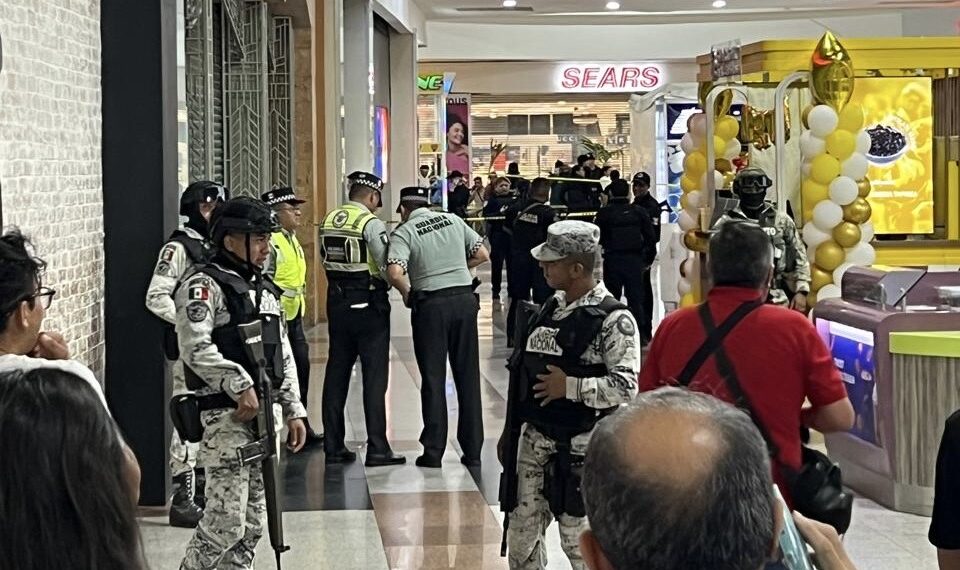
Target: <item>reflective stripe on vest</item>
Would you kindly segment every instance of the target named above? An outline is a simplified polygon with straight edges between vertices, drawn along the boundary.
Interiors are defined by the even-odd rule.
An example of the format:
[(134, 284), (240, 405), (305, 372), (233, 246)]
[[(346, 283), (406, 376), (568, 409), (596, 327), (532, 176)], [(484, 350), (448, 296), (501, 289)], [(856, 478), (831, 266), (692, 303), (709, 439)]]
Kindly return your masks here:
[(328, 213), (321, 224), (320, 230), (321, 252), (324, 268), (329, 272), (380, 275), (380, 270), (369, 252), (363, 236), (364, 228), (375, 216), (367, 210), (351, 204), (347, 204)]
[(272, 241), (277, 254), (275, 275), (273, 281), (282, 289), (281, 303), (287, 320), (291, 320), (306, 312), (305, 291), (307, 268), (304, 252), (295, 235), (288, 237), (282, 232), (272, 233)]

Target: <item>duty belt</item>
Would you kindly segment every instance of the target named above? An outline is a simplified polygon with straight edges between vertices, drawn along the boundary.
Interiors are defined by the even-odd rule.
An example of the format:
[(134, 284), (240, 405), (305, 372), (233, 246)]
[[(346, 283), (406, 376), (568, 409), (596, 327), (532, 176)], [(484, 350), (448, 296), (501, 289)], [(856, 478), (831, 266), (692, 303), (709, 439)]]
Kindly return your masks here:
[(293, 289), (285, 288), (282, 289), (282, 296), (288, 298), (297, 298), (305, 294), (305, 286)]
[(473, 288), (470, 286), (457, 286), (431, 291), (416, 291), (415, 293), (419, 299), (423, 300), (435, 298), (451, 297), (460, 295), (473, 293)]

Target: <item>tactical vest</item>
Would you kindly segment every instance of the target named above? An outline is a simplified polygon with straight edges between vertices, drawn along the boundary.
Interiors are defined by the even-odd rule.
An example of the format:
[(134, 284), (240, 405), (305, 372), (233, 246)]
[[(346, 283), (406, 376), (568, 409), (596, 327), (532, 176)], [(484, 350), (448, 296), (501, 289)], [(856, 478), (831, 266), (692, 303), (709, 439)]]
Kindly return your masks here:
[(627, 308), (612, 297), (605, 298), (600, 305), (581, 307), (574, 310), (565, 318), (557, 321), (552, 317), (559, 303), (555, 297), (548, 301), (534, 319), (524, 340), (524, 350), (521, 367), (522, 384), (519, 411), (521, 421), (529, 423), (553, 439), (565, 439), (591, 430), (599, 420), (617, 408), (599, 410), (565, 398), (555, 400), (544, 406), (534, 396), (533, 386), (540, 382), (536, 375), (546, 373), (548, 365), (557, 366), (569, 376), (579, 378), (607, 376), (608, 370), (604, 364), (581, 364), (581, 357), (601, 331), (605, 319), (612, 311)]
[[(214, 329), (211, 336), (213, 343), (226, 360), (239, 364), (256, 382), (258, 378), (257, 364), (249, 359), (244, 348), (245, 343), (237, 326), (257, 320), (262, 321), (262, 338), (266, 367), (265, 371), (274, 389), (279, 389), (284, 380), (284, 363), (282, 349), (280, 317), (276, 315), (262, 314), (253, 302), (256, 295), (254, 284), (234, 274), (223, 271), (212, 265), (202, 265), (198, 270), (213, 279), (221, 288), (230, 318), (228, 322)], [(208, 387), (208, 384), (188, 367), (184, 366), (185, 376), (188, 389), (195, 390)], [(280, 298), (280, 289), (267, 279), (263, 283), (263, 288)]]
[[(643, 209), (639, 206), (627, 204), (623, 204), (621, 208), (615, 209), (610, 217), (609, 239), (604, 248), (606, 252), (629, 253), (643, 253), (647, 246), (644, 235), (643, 227), (651, 223), (649, 217)], [(614, 208), (621, 205), (617, 204)]]
[(178, 229), (172, 233), (168, 241), (179, 243), (185, 250), (191, 261), (195, 264), (207, 263), (212, 258), (214, 251), (209, 241), (192, 237), (182, 230)]
[(328, 279), (332, 281), (353, 281), (364, 282), (369, 285), (371, 276), (380, 276), (380, 270), (376, 262), (371, 256), (363, 237), (364, 227), (376, 217), (366, 209), (350, 204), (345, 205), (328, 213), (322, 222), (320, 230), (321, 254)]
[(306, 312), (305, 290), (307, 267), (303, 250), (295, 235), (288, 236), (282, 232), (277, 232), (272, 235), (272, 242), (277, 251), (276, 268), (273, 281), (282, 291), (281, 303), (287, 320), (292, 320)]
[(520, 211), (513, 222), (512, 237), (515, 248), (528, 254), (531, 249), (545, 242), (547, 237), (547, 224), (543, 224), (543, 208), (551, 209), (548, 205), (538, 202), (532, 202)]

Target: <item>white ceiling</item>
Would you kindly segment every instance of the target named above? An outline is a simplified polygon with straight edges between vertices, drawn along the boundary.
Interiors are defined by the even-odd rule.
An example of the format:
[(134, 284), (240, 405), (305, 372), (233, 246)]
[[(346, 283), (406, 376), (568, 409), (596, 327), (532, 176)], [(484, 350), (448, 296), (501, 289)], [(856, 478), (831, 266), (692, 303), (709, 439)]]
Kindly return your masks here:
[(914, 8), (943, 8), (960, 7), (960, 0), (727, 0), (726, 8), (716, 9), (711, 6), (713, 0), (620, 0), (620, 11), (605, 10), (606, 0), (519, 0), (516, 9), (503, 9), (501, 0), (416, 0), (427, 20), (467, 23), (518, 24), (634, 24), (679, 23), (804, 18), (855, 15)]

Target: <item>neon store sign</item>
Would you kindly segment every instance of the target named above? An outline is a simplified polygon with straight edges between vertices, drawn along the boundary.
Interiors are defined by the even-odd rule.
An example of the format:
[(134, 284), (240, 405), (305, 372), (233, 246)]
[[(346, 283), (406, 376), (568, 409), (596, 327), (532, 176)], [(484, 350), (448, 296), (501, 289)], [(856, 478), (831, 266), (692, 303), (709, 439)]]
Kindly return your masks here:
[(643, 92), (655, 89), (666, 83), (666, 74), (660, 65), (648, 63), (612, 64), (578, 63), (574, 64), (565, 64), (559, 67), (556, 74), (555, 83), (556, 90), (562, 92)]

